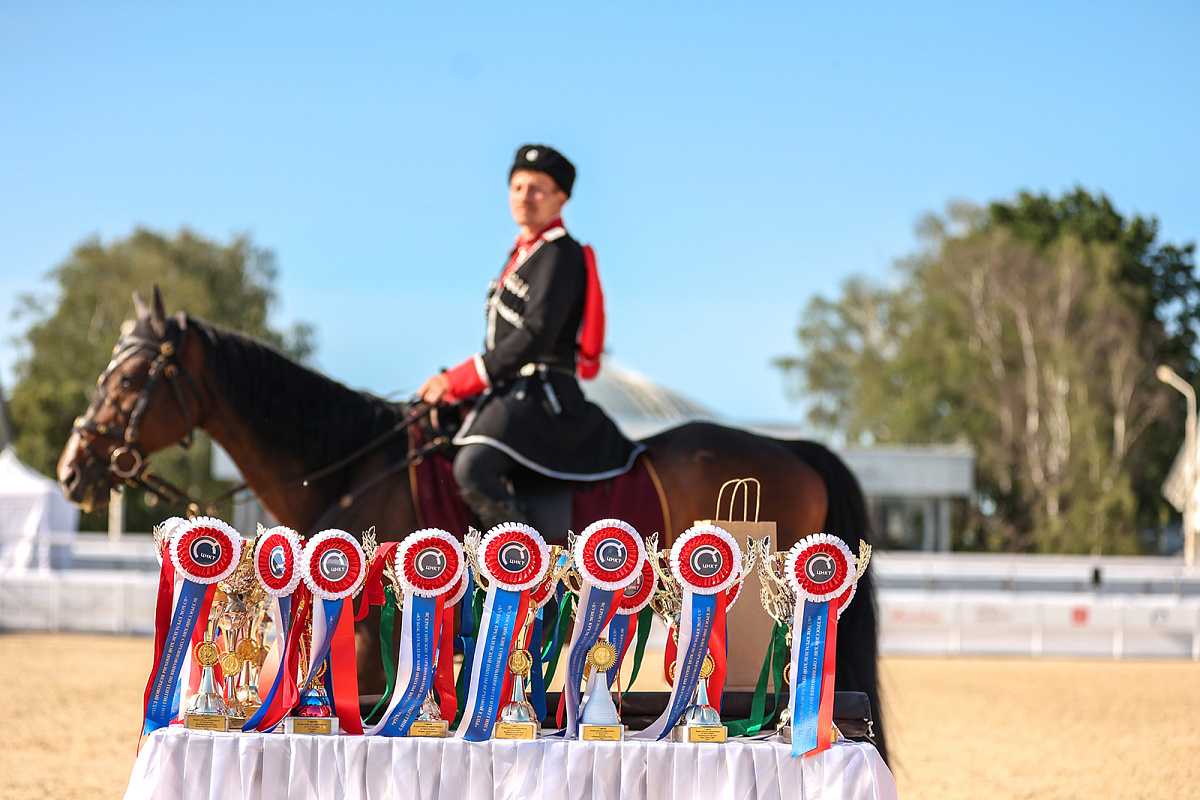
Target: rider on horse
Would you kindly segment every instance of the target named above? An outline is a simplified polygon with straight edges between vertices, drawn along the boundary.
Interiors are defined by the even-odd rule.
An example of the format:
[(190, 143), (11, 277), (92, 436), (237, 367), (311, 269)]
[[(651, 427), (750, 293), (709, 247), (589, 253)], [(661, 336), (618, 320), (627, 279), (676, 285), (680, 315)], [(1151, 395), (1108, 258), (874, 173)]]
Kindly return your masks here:
[(576, 169), (561, 153), (544, 145), (525, 145), (518, 150), (509, 174), (509, 203), (520, 233), (498, 280), (491, 284), (486, 305), (487, 323), (484, 349), (451, 369), (429, 377), (418, 390), (423, 401), (433, 404), (477, 398), (453, 441), (460, 449), (454, 459), (454, 475), (463, 498), (486, 529), (505, 521), (529, 522), (529, 514), (513, 494), (511, 476), (520, 466), (554, 479), (595, 482), (627, 472), (642, 447), (628, 440), (598, 406), (585, 399), (576, 376), (592, 378), (598, 370), (604, 323), (602, 297), (590, 247), (583, 247), (565, 231), (560, 213), (573, 188)]

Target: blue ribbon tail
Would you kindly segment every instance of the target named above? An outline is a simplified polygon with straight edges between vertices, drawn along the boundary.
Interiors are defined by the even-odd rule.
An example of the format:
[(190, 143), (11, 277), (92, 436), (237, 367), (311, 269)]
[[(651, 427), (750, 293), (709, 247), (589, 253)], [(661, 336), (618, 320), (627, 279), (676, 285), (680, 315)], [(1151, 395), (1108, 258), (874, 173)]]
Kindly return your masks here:
[(791, 752), (793, 757), (801, 755), (812, 750), (817, 746), (819, 708), (822, 688), (828, 604), (805, 601), (802, 616), (801, 631), (793, 633), (795, 646), (800, 648), (798, 668), (799, 676), (793, 676), (794, 691), (792, 724), (793, 732)]

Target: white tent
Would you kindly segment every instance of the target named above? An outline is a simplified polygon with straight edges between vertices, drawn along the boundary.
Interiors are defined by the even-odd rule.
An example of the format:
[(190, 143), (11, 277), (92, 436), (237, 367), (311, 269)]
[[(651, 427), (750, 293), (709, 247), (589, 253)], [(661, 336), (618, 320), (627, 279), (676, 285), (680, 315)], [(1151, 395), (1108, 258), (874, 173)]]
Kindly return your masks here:
[(78, 509), (64, 498), (58, 484), (21, 463), (10, 448), (0, 453), (0, 572), (21, 572), (33, 569), (48, 570), (51, 566), (51, 546), (64, 548), (58, 552), (68, 552), (78, 525)]

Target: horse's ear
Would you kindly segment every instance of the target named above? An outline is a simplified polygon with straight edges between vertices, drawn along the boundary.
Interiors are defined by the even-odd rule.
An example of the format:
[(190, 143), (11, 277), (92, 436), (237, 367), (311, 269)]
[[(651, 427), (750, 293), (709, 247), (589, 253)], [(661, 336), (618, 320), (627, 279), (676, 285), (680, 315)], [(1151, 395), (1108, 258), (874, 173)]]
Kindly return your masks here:
[(148, 316), (150, 312), (148, 308), (138, 292), (134, 291), (132, 297), (137, 319), (142, 319)]
[(158, 285), (154, 284), (153, 289), (152, 308), (150, 320), (152, 328), (156, 334), (161, 337), (166, 335), (167, 329), (167, 317)]

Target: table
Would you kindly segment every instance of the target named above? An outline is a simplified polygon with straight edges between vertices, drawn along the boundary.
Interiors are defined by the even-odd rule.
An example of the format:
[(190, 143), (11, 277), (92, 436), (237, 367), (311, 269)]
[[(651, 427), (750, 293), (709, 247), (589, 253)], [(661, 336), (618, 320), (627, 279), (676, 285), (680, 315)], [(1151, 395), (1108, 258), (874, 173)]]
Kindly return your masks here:
[(724, 745), (629, 741), (622, 743), (583, 742), (546, 738), (535, 741), (494, 740), (476, 743), (447, 739), (221, 733), (169, 728), (155, 731), (145, 743), (133, 769), (125, 800), (279, 800), (283, 798), (456, 800), (570, 798), (591, 800), (754, 799), (801, 798), (808, 800), (896, 800), (896, 789), (891, 773), (871, 744), (844, 742), (812, 758), (791, 758), (789, 746), (769, 740), (732, 740)]

